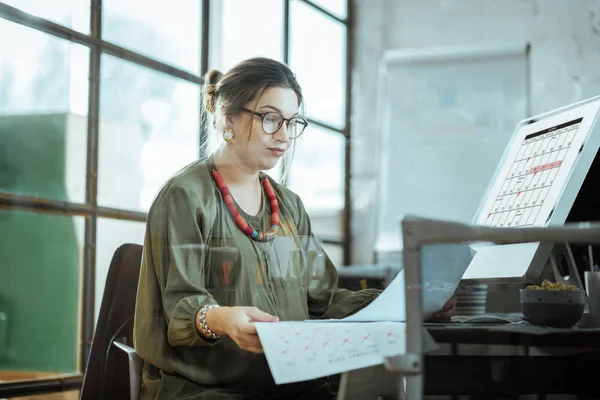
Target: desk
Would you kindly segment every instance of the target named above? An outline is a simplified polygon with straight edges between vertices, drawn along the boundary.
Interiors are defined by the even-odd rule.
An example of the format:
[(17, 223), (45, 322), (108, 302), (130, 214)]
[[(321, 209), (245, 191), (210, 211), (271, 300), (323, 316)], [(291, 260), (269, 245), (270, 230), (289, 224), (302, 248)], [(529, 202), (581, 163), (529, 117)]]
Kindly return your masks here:
[(466, 324), (457, 323), (441, 324), (426, 323), (424, 324), (436, 343), (471, 344), (504, 345), (552, 347), (597, 348), (600, 352), (600, 329), (567, 329), (540, 327), (528, 324), (510, 324), (488, 325)]
[[(586, 380), (584, 376), (597, 371), (600, 366), (600, 329), (558, 329), (538, 327), (526, 324), (498, 325), (470, 325), (454, 323), (450, 324), (424, 324), (441, 349), (426, 355), (424, 370), (426, 396), (443, 395), (470, 395), (485, 399), (493, 399), (497, 396), (507, 396), (531, 394), (568, 394), (600, 398), (600, 385), (594, 380)], [(386, 399), (394, 399), (397, 388), (398, 377), (386, 371), (382, 365), (344, 373), (340, 385), (340, 398), (346, 400), (373, 400), (379, 395), (384, 395)]]
[[(424, 324), (433, 338), (441, 346), (451, 347), (448, 355), (429, 354), (425, 359), (425, 395), (447, 394), (468, 394), (472, 395), (557, 394), (600, 395), (600, 386), (596, 380), (583, 378), (600, 367), (600, 329), (559, 329), (538, 327), (527, 324), (493, 325), (484, 326), (455, 324)], [(479, 354), (467, 348), (470, 346), (479, 346)]]

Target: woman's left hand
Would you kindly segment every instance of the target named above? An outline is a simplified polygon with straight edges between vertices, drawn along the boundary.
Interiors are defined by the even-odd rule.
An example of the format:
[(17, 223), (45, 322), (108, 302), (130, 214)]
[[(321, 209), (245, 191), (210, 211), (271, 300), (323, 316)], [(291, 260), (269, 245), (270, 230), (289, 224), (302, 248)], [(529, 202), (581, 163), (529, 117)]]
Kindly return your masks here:
[(452, 316), (456, 315), (456, 310), (457, 298), (454, 294), (445, 304), (442, 310), (430, 316), (425, 322), (438, 322), (440, 323), (449, 322)]

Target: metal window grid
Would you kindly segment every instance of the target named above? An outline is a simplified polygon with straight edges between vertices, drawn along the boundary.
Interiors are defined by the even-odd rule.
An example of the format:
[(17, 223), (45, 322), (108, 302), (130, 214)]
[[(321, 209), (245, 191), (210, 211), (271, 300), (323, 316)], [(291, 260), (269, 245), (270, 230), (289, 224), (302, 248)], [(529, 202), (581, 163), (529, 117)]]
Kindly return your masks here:
[[(85, 216), (85, 221), (82, 300), (81, 315), (82, 324), (80, 333), (81, 349), (80, 375), (76, 376), (52, 378), (45, 380), (34, 380), (0, 384), (0, 396), (25, 395), (54, 392), (77, 388), (81, 385), (83, 372), (86, 366), (94, 329), (97, 218), (105, 218), (144, 222), (148, 214), (137, 211), (99, 206), (97, 202), (98, 180), (99, 111), (100, 95), (100, 60), (102, 54), (107, 54), (146, 68), (198, 85), (203, 85), (203, 76), (209, 70), (210, 0), (201, 0), (201, 39), (200, 74), (196, 75), (177, 67), (103, 40), (102, 31), (102, 0), (90, 0), (90, 34), (85, 34), (48, 20), (24, 12), (19, 9), (0, 2), (0, 18), (13, 22), (86, 47), (90, 49), (87, 141), (86, 188), (85, 203), (73, 203), (0, 191), (0, 209), (21, 210), (40, 213), (52, 213), (73, 216)], [(322, 121), (309, 119), (310, 123), (345, 136), (344, 189), (344, 201), (342, 238), (322, 238), (323, 243), (343, 247), (343, 262), (348, 265), (351, 254), (351, 203), (350, 178), (351, 157), (350, 128), (351, 106), (350, 95), (353, 37), (352, 1), (347, 0), (347, 18), (340, 18), (312, 1), (306, 0), (282, 0), (284, 4), (283, 61), (288, 63), (290, 51), (290, 22), (293, 17), (290, 11), (292, 1), (299, 1), (330, 18), (346, 25), (346, 99), (345, 126), (342, 130)]]

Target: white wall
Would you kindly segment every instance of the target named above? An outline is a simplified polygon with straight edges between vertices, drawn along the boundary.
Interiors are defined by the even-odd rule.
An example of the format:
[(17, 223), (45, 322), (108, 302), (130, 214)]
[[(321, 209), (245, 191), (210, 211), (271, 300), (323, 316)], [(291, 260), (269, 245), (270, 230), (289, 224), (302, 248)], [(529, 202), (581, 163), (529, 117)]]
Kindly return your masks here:
[(353, 263), (371, 263), (375, 228), (375, 206), (377, 166), (375, 159), (379, 134), (376, 129), (377, 70), (380, 57), (386, 50), (413, 47), (479, 45), (510, 41), (531, 43), (531, 77), (532, 113), (536, 114), (589, 97), (600, 94), (600, 0), (353, 0), (355, 20), (354, 35), (355, 39), (352, 104), (353, 163), (352, 184), (354, 215), (352, 223), (354, 232)]

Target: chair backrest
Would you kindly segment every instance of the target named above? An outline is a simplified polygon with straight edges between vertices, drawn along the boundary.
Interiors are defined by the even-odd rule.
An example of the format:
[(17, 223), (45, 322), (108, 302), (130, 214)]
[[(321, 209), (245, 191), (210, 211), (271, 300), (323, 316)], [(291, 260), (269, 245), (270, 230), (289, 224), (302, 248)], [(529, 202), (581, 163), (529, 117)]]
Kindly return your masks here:
[(112, 399), (129, 399), (129, 378), (126, 360), (118, 362), (120, 355), (110, 346), (115, 339), (133, 347), (133, 321), (142, 253), (142, 246), (135, 244), (124, 244), (115, 251), (109, 269), (98, 319), (86, 368), (81, 393), (81, 400)]

